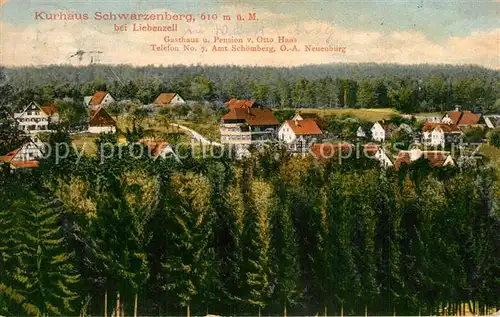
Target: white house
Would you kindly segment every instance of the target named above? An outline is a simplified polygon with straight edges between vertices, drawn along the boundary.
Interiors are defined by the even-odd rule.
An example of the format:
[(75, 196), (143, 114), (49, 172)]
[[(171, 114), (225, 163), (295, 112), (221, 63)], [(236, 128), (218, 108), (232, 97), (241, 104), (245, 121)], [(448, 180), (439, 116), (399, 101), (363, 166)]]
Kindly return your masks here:
[(34, 168), (38, 167), (38, 160), (44, 156), (45, 150), (45, 144), (41, 142), (36, 138), (32, 138), (31, 140), (27, 142), (21, 147), (8, 153), (4, 156), (0, 156), (0, 162), (7, 163), (13, 168)]
[(161, 106), (169, 106), (182, 105), (186, 104), (186, 102), (179, 94), (175, 93), (161, 93), (156, 99), (153, 103), (154, 105)]
[(99, 106), (90, 110), (90, 118), (88, 131), (93, 134), (108, 133), (116, 133), (116, 124), (115, 120), (111, 117), (103, 107)]
[(276, 139), (276, 131), (280, 123), (271, 110), (263, 108), (236, 108), (231, 110), (221, 118), (220, 131), (222, 144), (229, 144), (247, 147), (253, 143), (261, 143)]
[(115, 102), (115, 100), (109, 93), (102, 91), (96, 91), (93, 96), (88, 96), (84, 98), (84, 102), (86, 102), (86, 106), (95, 107), (108, 105), (114, 102)]
[(386, 167), (391, 167), (394, 165), (392, 161), (385, 151), (381, 146), (374, 144), (368, 144), (363, 146), (363, 154), (367, 157), (375, 159), (380, 162), (381, 166)]
[(303, 120), (288, 120), (284, 122), (278, 131), (278, 137), (280, 141), (284, 142), (289, 145), (292, 150), (304, 149), (307, 143), (313, 140), (322, 137), (323, 133), (315, 121), (311, 119), (307, 119)]
[(389, 139), (392, 135), (392, 134), (397, 128), (395, 125), (391, 124), (385, 124), (377, 122), (372, 126), (371, 131), (373, 140), (379, 142), (384, 142)]
[(462, 135), (462, 131), (455, 125), (451, 124), (439, 123), (426, 123), (423, 128), (423, 143), (427, 145), (436, 146), (440, 146), (444, 147), (448, 143), (452, 143), (457, 142), (461, 135)]
[(360, 126), (357, 131), (356, 134), (357, 137), (360, 138), (366, 138), (366, 133), (362, 127)]
[(46, 132), (50, 131), (48, 125), (52, 123), (55, 124), (59, 123), (59, 116), (56, 105), (49, 105), (41, 107), (35, 102), (31, 102), (20, 112), (14, 113), (14, 117), (18, 123), (21, 130), (27, 133), (31, 133)]

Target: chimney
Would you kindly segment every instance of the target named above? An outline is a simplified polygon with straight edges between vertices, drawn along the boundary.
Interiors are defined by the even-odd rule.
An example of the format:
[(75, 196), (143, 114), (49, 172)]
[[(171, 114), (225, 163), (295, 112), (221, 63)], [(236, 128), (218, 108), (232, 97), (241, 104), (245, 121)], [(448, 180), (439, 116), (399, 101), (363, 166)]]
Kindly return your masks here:
[(459, 105), (455, 105), (455, 111), (458, 112), (460, 111), (461, 106)]
[(295, 119), (294, 122), (295, 126), (298, 126), (299, 124), (297, 119)]

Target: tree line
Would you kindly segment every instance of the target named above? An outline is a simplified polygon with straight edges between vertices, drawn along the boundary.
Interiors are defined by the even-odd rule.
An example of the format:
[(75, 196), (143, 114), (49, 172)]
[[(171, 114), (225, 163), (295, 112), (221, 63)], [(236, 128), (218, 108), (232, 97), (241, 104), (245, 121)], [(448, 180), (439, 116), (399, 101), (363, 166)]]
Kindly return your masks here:
[(13, 106), (20, 107), (33, 100), (43, 104), (53, 103), (54, 99), (69, 97), (82, 102), (84, 96), (91, 95), (97, 90), (107, 90), (119, 100), (129, 100), (150, 105), (161, 92), (177, 92), (186, 100), (215, 102), (220, 105), (231, 97), (255, 99), (262, 104), (277, 108), (306, 107), (394, 108), (407, 113), (452, 110), (457, 104), (466, 109), (484, 112), (500, 112), (500, 97), (499, 72), (475, 66), (424, 65), (408, 66), (385, 64), (335, 64), (320, 66), (307, 66), (290, 68), (215, 66), (151, 66), (145, 67), (94, 65), (83, 67), (61, 66), (29, 67), (2, 69), (7, 83), (2, 89), (2, 95), (16, 97)]
[[(114, 310), (129, 315), (203, 315), (208, 313), (226, 315), (311, 315), (316, 313), (328, 315), (407, 315), (454, 314), (468, 310), (478, 312), (500, 306), (500, 217), (495, 174), (487, 165), (464, 163), (456, 168), (431, 168), (425, 159), (397, 171), (381, 169), (375, 161), (364, 158), (320, 163), (310, 157), (291, 156), (281, 149), (254, 149), (255, 156), (242, 161), (234, 161), (229, 150), (215, 150), (216, 157), (191, 156), (188, 147), (178, 149), (186, 157), (180, 162), (172, 158), (155, 160), (135, 155), (141, 145), (117, 145), (115, 135), (103, 135), (97, 141), (99, 154), (78, 159), (74, 152), (57, 164), (53, 156), (41, 161), (39, 169), (12, 173), (4, 167), (0, 180), (0, 315), (74, 315), (82, 313), (110, 316)], [(64, 133), (52, 134), (49, 142), (55, 147), (70, 140)], [(106, 154), (107, 160), (100, 162), (101, 152), (122, 149), (120, 157)], [(103, 141), (114, 145), (102, 148)]]

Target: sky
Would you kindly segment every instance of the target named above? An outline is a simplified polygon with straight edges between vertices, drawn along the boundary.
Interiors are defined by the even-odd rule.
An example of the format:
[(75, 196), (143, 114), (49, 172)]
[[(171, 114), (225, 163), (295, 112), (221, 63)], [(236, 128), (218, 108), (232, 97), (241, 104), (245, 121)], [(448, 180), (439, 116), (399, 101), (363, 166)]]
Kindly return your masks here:
[[(475, 64), (494, 69), (500, 69), (500, 0), (450, 0), (438, 1), (416, 0), (355, 1), (327, 0), (215, 0), (162, 1), (133, 0), (0, 0), (0, 64), (8, 66), (61, 64), (70, 63), (75, 65), (89, 63), (90, 53), (81, 60), (69, 57), (77, 51), (103, 51), (100, 57), (101, 63), (142, 65), (153, 64), (221, 64), (289, 66), (343, 62), (360, 62), (417, 64), (421, 63), (440, 64)], [(240, 36), (244, 38), (260, 36), (276, 40), (279, 35), (296, 39), (301, 52), (246, 52), (202, 52), (198, 47), (196, 52), (153, 52), (150, 44), (164, 44), (163, 36), (193, 36), (210, 39), (217, 35), (227, 37)], [(114, 32), (114, 24), (118, 21), (97, 21), (93, 19), (95, 12), (134, 13), (158, 13), (165, 12), (181, 14), (192, 13), (198, 19), (193, 23), (178, 22), (179, 32)], [(91, 18), (86, 21), (67, 21), (35, 20), (35, 12), (55, 13), (60, 12), (88, 13)], [(330, 52), (304, 52), (304, 45), (346, 47), (346, 53)], [(200, 14), (229, 14), (234, 18), (230, 21), (201, 21)], [(234, 17), (239, 13), (246, 17), (251, 12), (257, 13), (258, 21), (237, 22)], [(158, 21), (128, 21), (128, 29), (133, 22), (154, 25), (168, 25), (174, 22)]]

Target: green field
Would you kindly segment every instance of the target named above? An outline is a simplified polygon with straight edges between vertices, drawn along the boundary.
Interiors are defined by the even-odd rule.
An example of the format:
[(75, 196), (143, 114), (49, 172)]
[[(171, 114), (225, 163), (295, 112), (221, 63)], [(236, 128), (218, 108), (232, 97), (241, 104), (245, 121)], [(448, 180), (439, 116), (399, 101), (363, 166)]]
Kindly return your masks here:
[(322, 117), (348, 115), (359, 117), (362, 120), (370, 121), (374, 122), (386, 119), (390, 119), (392, 116), (400, 114), (397, 110), (390, 108), (370, 109), (360, 108), (362, 109), (346, 108), (318, 109), (314, 108), (300, 108), (298, 109), (278, 109), (281, 110), (290, 110), (300, 112), (315, 113)]

